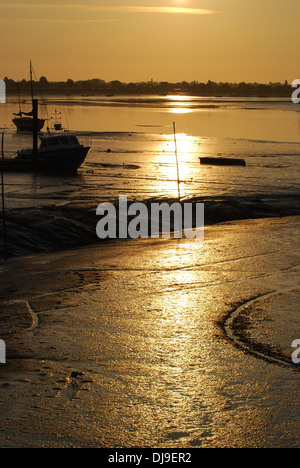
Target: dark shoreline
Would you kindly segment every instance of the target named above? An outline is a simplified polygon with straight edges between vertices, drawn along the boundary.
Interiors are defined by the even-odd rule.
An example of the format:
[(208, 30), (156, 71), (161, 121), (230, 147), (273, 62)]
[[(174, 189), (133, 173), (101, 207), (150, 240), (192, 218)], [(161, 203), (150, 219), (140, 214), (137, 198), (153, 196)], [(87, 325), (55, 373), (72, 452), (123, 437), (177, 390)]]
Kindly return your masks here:
[[(97, 202), (92, 205), (69, 204), (62, 207), (58, 207), (53, 205), (35, 209), (31, 208), (9, 210), (6, 214), (7, 239), (8, 249), (8, 258), (18, 257), (38, 253), (57, 252), (107, 242), (113, 242), (115, 239), (101, 240), (96, 236), (96, 226), (100, 218), (96, 214)], [(205, 226), (234, 221), (250, 219), (274, 218), (300, 215), (299, 194), (289, 195), (257, 195), (242, 197), (221, 196), (216, 198), (206, 197), (197, 197), (183, 200), (180, 204), (191, 203), (195, 208), (196, 203), (204, 203), (205, 219)], [(147, 200), (134, 200), (127, 203), (138, 201), (145, 203), (148, 208), (152, 202), (173, 204), (179, 200), (163, 198), (157, 199), (152, 198)], [(0, 237), (1, 241), (0, 252), (0, 257), (4, 259), (3, 232), (3, 227), (1, 222), (0, 227)], [(118, 210), (118, 201), (114, 204)], [(196, 227), (194, 222), (192, 227)]]

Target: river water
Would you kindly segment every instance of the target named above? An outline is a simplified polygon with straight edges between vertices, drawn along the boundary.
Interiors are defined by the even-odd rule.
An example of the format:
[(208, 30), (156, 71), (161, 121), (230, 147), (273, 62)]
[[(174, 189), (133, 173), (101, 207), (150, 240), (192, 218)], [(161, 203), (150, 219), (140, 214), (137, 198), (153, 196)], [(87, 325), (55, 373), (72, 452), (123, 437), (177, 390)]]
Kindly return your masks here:
[[(300, 171), (300, 108), (287, 99), (249, 99), (207, 98), (183, 96), (121, 96), (103, 97), (87, 96), (53, 97), (40, 102), (39, 116), (48, 119), (44, 128), (53, 126), (55, 110), (59, 114), (64, 128), (76, 132), (84, 143), (91, 145), (91, 150), (77, 176), (70, 177), (21, 174), (5, 174), (7, 208), (39, 207), (47, 205), (64, 205), (68, 203), (95, 205), (104, 200), (114, 200), (121, 194), (141, 200), (153, 197), (177, 196), (177, 176), (173, 122), (175, 123), (179, 167), (181, 196), (188, 197), (250, 196), (254, 194), (298, 195), (299, 191)], [(10, 158), (18, 149), (30, 147), (32, 143), (31, 136), (17, 134), (12, 123), (13, 112), (18, 112), (19, 106), (17, 99), (9, 98), (7, 104), (0, 106), (0, 127), (5, 127), (5, 155)], [(200, 156), (219, 156), (245, 158), (247, 167), (223, 167), (201, 166), (199, 160)], [(30, 111), (30, 100), (21, 103), (24, 111)]]

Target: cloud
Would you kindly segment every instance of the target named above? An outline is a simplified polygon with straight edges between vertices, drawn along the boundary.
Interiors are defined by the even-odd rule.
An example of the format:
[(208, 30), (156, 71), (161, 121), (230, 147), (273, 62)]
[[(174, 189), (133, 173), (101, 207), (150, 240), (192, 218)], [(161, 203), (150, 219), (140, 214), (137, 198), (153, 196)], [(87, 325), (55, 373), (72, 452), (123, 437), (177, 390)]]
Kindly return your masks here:
[(117, 12), (118, 11), (122, 12), (135, 13), (154, 13), (185, 14), (196, 15), (211, 14), (216, 13), (212, 10), (177, 7), (142, 6), (141, 6), (103, 6), (101, 7), (97, 7), (103, 11)]
[(77, 10), (105, 12), (116, 13), (141, 13), (164, 14), (177, 14), (200, 15), (207, 15), (216, 13), (215, 11), (206, 9), (175, 7), (153, 6), (120, 6), (116, 5), (112, 6), (79, 4), (53, 4), (55, 3), (47, 4), (23, 3), (0, 3), (0, 6), (11, 9), (15, 8), (22, 9), (20, 8), (29, 9), (33, 8), (37, 10), (40, 9), (56, 9)]

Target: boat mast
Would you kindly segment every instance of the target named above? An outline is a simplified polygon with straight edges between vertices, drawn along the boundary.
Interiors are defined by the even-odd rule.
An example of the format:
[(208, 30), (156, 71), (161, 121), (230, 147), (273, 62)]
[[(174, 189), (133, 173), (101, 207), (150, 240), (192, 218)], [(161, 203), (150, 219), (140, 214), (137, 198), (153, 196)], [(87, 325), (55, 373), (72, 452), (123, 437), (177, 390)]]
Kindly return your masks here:
[(5, 205), (4, 184), (4, 133), (2, 132), (1, 153), (2, 162), (1, 169), (1, 176), (2, 196), (2, 218), (3, 224), (4, 244), (4, 260), (7, 260), (7, 245), (6, 224)]
[(38, 158), (38, 101), (37, 99), (33, 99), (32, 104), (33, 104), (33, 108), (32, 112), (33, 116), (33, 157), (36, 162)]
[(34, 99), (33, 86), (32, 66), (32, 62), (30, 60), (30, 76), (31, 88), (32, 106), (33, 126), (33, 158), (36, 162), (38, 159), (38, 100)]
[(32, 64), (30, 60), (30, 75), (31, 89), (31, 93), (32, 103), (33, 101), (34, 96), (33, 93), (33, 85), (32, 70)]
[(19, 108), (19, 114), (21, 115), (22, 112), (21, 105), (20, 91), (19, 80), (17, 83), (18, 94)]

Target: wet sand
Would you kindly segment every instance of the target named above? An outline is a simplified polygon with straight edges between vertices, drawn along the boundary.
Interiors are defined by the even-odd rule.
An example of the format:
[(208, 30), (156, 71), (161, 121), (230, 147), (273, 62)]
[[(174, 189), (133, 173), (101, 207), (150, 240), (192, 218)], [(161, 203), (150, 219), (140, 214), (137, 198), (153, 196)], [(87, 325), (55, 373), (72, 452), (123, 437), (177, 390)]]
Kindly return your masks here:
[(1, 293), (1, 338), (7, 341), (7, 365), (0, 365), (0, 447), (108, 447), (300, 447), (299, 406), (299, 368), (291, 362), (291, 342), (300, 338), (299, 299), (299, 240), (300, 216), (230, 222), (206, 227), (204, 246), (188, 240), (159, 240), (117, 241), (74, 250), (9, 259), (0, 265)]

